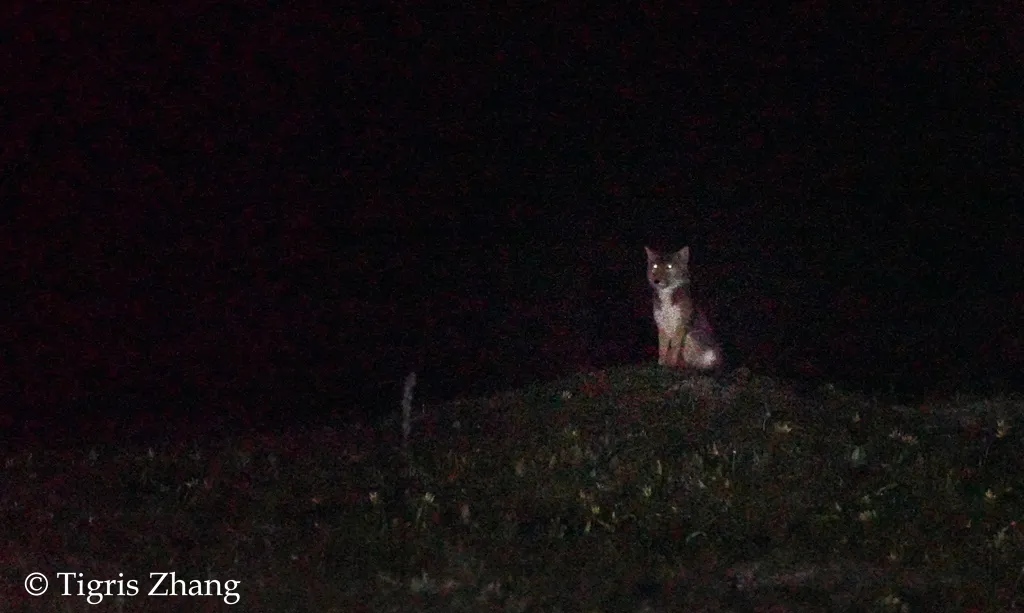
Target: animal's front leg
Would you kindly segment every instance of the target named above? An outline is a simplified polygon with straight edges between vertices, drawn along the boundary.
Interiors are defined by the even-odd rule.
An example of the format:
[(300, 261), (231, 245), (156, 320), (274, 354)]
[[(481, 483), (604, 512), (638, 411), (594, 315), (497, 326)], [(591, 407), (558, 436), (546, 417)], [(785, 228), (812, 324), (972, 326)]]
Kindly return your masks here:
[(659, 359), (658, 361), (659, 365), (666, 365), (667, 363), (669, 346), (669, 336), (663, 328), (659, 326), (658, 329), (658, 341)]
[(666, 365), (674, 367), (679, 364), (679, 358), (685, 334), (685, 327), (681, 326), (676, 330), (672, 331), (668, 336), (668, 348), (666, 358)]

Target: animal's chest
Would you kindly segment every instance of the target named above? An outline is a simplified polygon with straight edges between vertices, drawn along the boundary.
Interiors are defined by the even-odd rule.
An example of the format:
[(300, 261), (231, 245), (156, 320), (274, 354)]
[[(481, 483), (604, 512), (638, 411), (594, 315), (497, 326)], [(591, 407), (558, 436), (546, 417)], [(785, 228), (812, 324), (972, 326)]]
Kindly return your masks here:
[(688, 299), (676, 291), (674, 296), (672, 291), (661, 290), (656, 293), (654, 308), (654, 318), (658, 328), (666, 330), (676, 330), (688, 321), (691, 309)]

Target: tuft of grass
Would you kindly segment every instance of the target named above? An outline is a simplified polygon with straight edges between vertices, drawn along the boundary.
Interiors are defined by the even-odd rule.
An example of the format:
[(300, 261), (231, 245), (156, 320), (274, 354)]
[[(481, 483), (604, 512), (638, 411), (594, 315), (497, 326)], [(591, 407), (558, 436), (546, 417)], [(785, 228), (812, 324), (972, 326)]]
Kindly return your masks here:
[[(897, 406), (827, 386), (807, 391), (742, 370), (719, 379), (668, 372), (650, 365), (579, 374), (550, 384), (428, 408), (414, 419), (406, 453), (397, 419), (372, 426), (299, 427), (273, 435), (253, 434), (222, 441), (46, 451), (21, 449), (0, 455), (1, 570), (7, 589), (0, 594), (2, 611), (87, 611), (98, 601), (115, 611), (222, 610), (231, 591), (245, 611), (503, 611), (1007, 611), (1024, 604), (1024, 510), (1020, 477), (1024, 404), (1021, 397), (957, 398), (937, 405)], [(148, 596), (158, 573), (172, 573), (192, 595)], [(47, 594), (30, 598), (22, 584), (35, 571), (50, 579)]]

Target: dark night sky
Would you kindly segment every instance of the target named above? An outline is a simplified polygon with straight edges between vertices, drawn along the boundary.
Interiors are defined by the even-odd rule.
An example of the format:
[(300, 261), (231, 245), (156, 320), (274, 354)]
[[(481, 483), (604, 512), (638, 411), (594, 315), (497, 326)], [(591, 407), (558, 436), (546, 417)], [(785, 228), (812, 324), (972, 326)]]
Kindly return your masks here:
[(417, 368), (426, 400), (510, 386), (588, 368), (650, 360), (656, 343), (643, 274), (643, 247), (693, 246), (696, 293), (706, 303), (733, 363), (784, 376), (821, 377), (873, 390), (913, 392), (1019, 384), (1024, 362), (1024, 243), (1021, 239), (1024, 19), (1012, 1), (956, 12), (935, 4), (920, 14), (883, 2), (861, 3), (856, 13), (811, 1), (777, 11), (721, 2), (645, 5), (602, 12), (575, 4), (441, 14), (390, 7), (380, 10), (292, 9), (192, 2), (165, 9), (17, 4), (4, 10), (2, 196), (4, 204), (3, 251), (8, 348), (2, 355), (3, 426), (19, 435), (105, 417), (168, 418), (203, 423), (267, 414), (297, 417), (393, 408), (403, 373)]

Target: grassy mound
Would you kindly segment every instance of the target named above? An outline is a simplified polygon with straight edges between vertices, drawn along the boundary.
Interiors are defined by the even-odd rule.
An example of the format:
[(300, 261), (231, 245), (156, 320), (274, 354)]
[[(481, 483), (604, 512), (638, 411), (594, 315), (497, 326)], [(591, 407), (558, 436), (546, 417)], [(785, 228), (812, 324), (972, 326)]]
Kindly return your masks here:
[[(533, 388), (417, 410), (407, 451), (403, 449), (399, 422), (307, 428), (200, 443), (9, 452), (4, 457), (0, 510), (4, 611), (87, 611), (99, 600), (118, 611), (223, 611), (236, 595), (241, 609), (257, 611), (444, 611), (1006, 611), (1024, 605), (1024, 506), (1020, 480), (1024, 402), (1020, 397), (958, 398), (936, 405), (896, 406), (826, 386), (808, 391), (742, 371), (717, 380), (637, 366), (585, 374)], [(46, 595), (30, 598), (22, 585), (31, 572), (43, 572), (50, 581)], [(163, 588), (179, 595), (148, 595), (164, 572)]]

